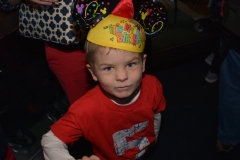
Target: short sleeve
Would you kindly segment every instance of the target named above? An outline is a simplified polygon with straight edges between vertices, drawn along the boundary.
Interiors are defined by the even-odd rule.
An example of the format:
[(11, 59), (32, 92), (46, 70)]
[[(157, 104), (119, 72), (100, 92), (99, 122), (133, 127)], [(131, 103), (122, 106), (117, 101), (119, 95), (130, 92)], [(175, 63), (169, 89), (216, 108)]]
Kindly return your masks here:
[(166, 101), (163, 92), (162, 84), (161, 83), (155, 76), (151, 75), (145, 74), (143, 78), (143, 82), (142, 82), (145, 89), (144, 91), (148, 99), (152, 105), (152, 109), (154, 112), (156, 114), (164, 110), (165, 110), (166, 105)]
[(155, 97), (156, 101), (156, 108), (154, 108), (154, 110), (155, 114), (160, 112), (164, 110), (165, 110), (166, 104), (166, 100), (164, 96), (163, 91), (162, 85), (158, 79), (156, 78), (155, 77), (156, 83), (156, 93)]
[[(79, 112), (78, 110), (69, 110), (68, 112), (55, 123), (51, 126), (51, 130), (57, 138), (58, 138), (66, 144), (72, 144), (81, 137), (83, 136), (82, 130), (81, 129), (81, 125), (80, 127), (77, 119), (78, 115), (75, 114)], [(75, 106), (71, 106), (71, 108), (75, 108)]]

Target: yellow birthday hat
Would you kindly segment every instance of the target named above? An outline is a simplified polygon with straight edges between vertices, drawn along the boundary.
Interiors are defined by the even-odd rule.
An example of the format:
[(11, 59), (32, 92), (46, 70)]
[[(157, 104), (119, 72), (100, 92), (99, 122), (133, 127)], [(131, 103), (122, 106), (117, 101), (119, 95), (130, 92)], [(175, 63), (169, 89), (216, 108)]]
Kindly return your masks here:
[(133, 7), (132, 0), (121, 0), (116, 7), (112, 12), (113, 13), (109, 15), (99, 22), (95, 27), (91, 28), (87, 36), (87, 40), (95, 44), (103, 46), (125, 50), (138, 53), (142, 53), (144, 49), (146, 40), (146, 37), (144, 29), (137, 21), (133, 19), (133, 14), (134, 12)]

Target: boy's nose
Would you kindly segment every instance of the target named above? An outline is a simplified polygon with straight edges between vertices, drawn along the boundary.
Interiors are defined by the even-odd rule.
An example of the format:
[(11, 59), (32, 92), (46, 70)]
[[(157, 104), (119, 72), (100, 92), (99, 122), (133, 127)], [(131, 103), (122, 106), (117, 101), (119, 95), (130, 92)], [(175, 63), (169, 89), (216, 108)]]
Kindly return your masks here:
[(119, 81), (124, 81), (128, 79), (128, 77), (126, 69), (120, 69), (116, 71), (116, 75), (114, 76), (116, 76), (116, 80)]

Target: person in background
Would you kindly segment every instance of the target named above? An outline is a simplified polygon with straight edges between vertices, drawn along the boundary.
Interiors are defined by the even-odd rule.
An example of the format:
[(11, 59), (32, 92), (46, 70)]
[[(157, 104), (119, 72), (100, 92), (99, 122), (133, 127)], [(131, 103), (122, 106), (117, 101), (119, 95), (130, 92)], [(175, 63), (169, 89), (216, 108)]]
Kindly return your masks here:
[[(219, 41), (217, 41), (215, 49), (212, 53), (209, 54), (207, 58), (205, 58), (205, 62), (209, 65), (210, 65), (210, 68), (205, 78), (205, 81), (209, 83), (213, 83), (217, 81), (219, 79), (220, 61), (220, 52), (223, 52), (220, 49), (221, 42), (219, 37)], [(212, 13), (213, 17), (219, 21), (220, 21), (222, 17), (221, 18), (220, 12), (222, 4), (222, 0), (212, 0), (210, 5), (209, 7)], [(221, 37), (220, 35), (221, 33), (218, 35)]]
[[(83, 48), (85, 39), (78, 44), (74, 44), (66, 45), (50, 42), (45, 42), (45, 52), (47, 60), (49, 67), (54, 74), (57, 78), (61, 85), (66, 95), (59, 101), (54, 103), (52, 108), (50, 110), (46, 115), (52, 122), (56, 122), (66, 111), (70, 105), (83, 95), (91, 88), (95, 85), (95, 84), (91, 77), (86, 68), (86, 60), (85, 53)], [(31, 1), (40, 5), (44, 5), (49, 6), (58, 4), (58, 0), (33, 0)], [(9, 4), (14, 5), (21, 3), (21, 0), (8, 0)], [(118, 1), (111, 1), (115, 7)]]
[(216, 146), (219, 151), (226, 152), (230, 152), (233, 148), (235, 146), (240, 142), (240, 109), (240, 32), (239, 28), (240, 28), (240, 0), (223, 0), (222, 14), (223, 18), (222, 19), (223, 30), (222, 43), (221, 47), (225, 46), (224, 47), (226, 51), (225, 54), (221, 54), (221, 57), (224, 59), (220, 66), (219, 93), (218, 118), (217, 136), (218, 137)]
[[(61, 44), (56, 44), (49, 42), (45, 42), (45, 51), (48, 63), (51, 70), (57, 77), (67, 97), (63, 97), (62, 101), (64, 102), (65, 105), (58, 105), (63, 103), (57, 103), (57, 105), (53, 104), (53, 106), (50, 111), (46, 115), (52, 122), (56, 122), (58, 118), (60, 118), (69, 107), (69, 103), (72, 104), (75, 100), (79, 98), (91, 88), (93, 84), (91, 77), (86, 68), (86, 62), (85, 53), (83, 49), (84, 41), (79, 44), (66, 46)], [(26, 144), (27, 146), (32, 145), (35, 141), (35, 137), (32, 133), (27, 130), (17, 129), (16, 131), (12, 131), (15, 129), (11, 129), (11, 134), (6, 134), (7, 140), (13, 151), (19, 154), (26, 154), (30, 152), (25, 145)], [(0, 5), (3, 10), (7, 11), (11, 11), (19, 8), (21, 0), (0, 0)], [(34, 0), (32, 1), (41, 5), (50, 5), (57, 4), (58, 0)]]
[[(88, 63), (87, 67), (93, 79), (99, 83), (81, 98), (71, 105), (67, 113), (51, 126), (51, 130), (43, 136), (41, 142), (43, 149), (45, 159), (50, 160), (65, 159), (72, 160), (76, 159), (69, 154), (67, 145), (72, 144), (81, 137), (84, 137), (91, 142), (94, 154), (89, 156), (84, 156), (81, 160), (107, 160), (112, 159), (116, 160), (125, 159), (143, 159), (147, 148), (155, 144), (160, 127), (161, 117), (161, 111), (165, 110), (166, 102), (163, 93), (161, 84), (156, 77), (142, 73), (145, 71), (146, 55), (143, 53), (146, 40), (146, 36), (142, 26), (133, 19), (133, 6), (130, 0), (122, 0), (116, 7), (113, 12), (102, 20), (94, 27), (89, 31), (85, 45), (85, 49)], [(131, 36), (133, 38), (131, 43), (124, 43), (120, 35)], [(116, 31), (115, 24), (119, 24)], [(130, 12), (122, 12), (127, 9)], [(111, 27), (106, 29), (106, 26)]]

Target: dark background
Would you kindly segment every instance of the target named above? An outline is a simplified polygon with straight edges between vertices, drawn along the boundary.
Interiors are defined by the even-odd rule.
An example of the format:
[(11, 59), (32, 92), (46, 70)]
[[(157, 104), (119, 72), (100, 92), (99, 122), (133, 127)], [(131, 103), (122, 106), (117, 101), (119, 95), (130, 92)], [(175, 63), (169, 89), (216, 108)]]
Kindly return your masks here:
[[(229, 154), (223, 154), (217, 151), (215, 147), (217, 138), (216, 134), (217, 130), (218, 83), (209, 84), (203, 80), (206, 75), (209, 67), (204, 61), (204, 58), (213, 51), (218, 40), (218, 33), (219, 29), (218, 24), (207, 27), (207, 30), (202, 33), (196, 32), (193, 27), (195, 22), (178, 10), (176, 23), (173, 23), (174, 19), (174, 12), (170, 12), (169, 22), (166, 27), (163, 33), (151, 39), (150, 46), (145, 50), (148, 54), (148, 60), (146, 73), (153, 74), (162, 82), (167, 104), (166, 110), (162, 114), (162, 124), (158, 142), (152, 160), (240, 160), (240, 145), (236, 146)], [(0, 112), (1, 116), (0, 121), (7, 135), (10, 137), (12, 132), (18, 128), (25, 128), (33, 132), (37, 139), (36, 143), (32, 148), (32, 153), (28, 155), (20, 155), (16, 154), (17, 160), (43, 160), (40, 143), (41, 136), (49, 130), (49, 127), (52, 123), (46, 118), (45, 113), (49, 111), (52, 107), (53, 102), (61, 99), (64, 93), (56, 78), (49, 69), (47, 64), (42, 41), (25, 38), (18, 35), (17, 29), (0, 40)], [(86, 143), (80, 141), (77, 145), (71, 148), (71, 153), (77, 155), (80, 149), (86, 152), (90, 151)], [(196, 9), (202, 12), (206, 13), (206, 1), (202, 0), (198, 4)], [(196, 1), (185, 1), (192, 7)], [(201, 10), (201, 6), (205, 7)]]

